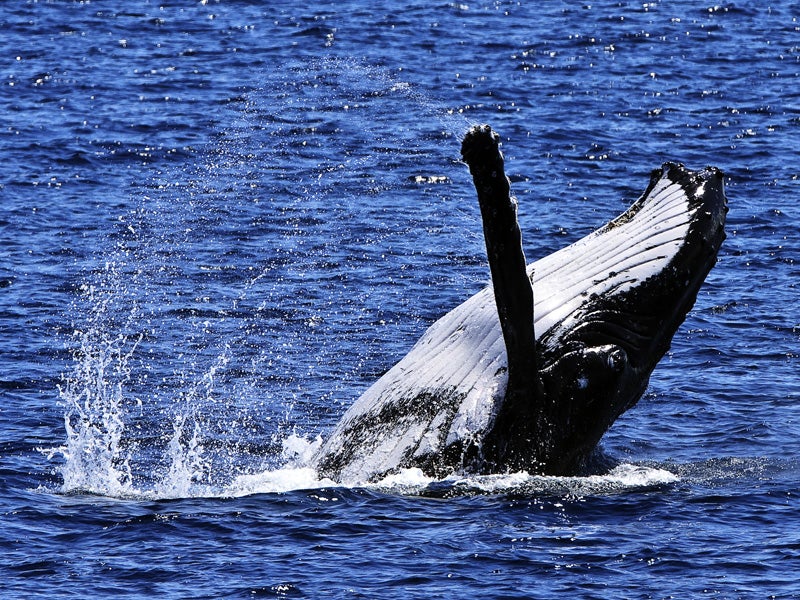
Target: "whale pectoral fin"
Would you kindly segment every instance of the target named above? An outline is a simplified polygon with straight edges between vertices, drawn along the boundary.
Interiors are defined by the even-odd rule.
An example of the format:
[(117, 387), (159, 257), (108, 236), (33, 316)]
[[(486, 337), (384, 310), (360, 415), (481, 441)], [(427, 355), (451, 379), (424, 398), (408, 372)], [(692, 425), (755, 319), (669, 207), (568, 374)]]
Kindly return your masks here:
[(527, 413), (535, 403), (537, 394), (537, 357), (534, 327), (534, 310), (533, 291), (521, 241), (521, 233), (517, 219), (517, 202), (510, 192), (510, 184), (504, 170), (504, 160), (499, 148), (500, 138), (488, 125), (472, 127), (462, 142), (462, 157), (469, 167), (478, 196), (496, 306), (505, 343), (508, 368), (507, 403)]
[(536, 443), (541, 386), (537, 366), (537, 351), (534, 327), (534, 303), (532, 286), (525, 259), (517, 216), (517, 204), (510, 191), (510, 184), (504, 170), (504, 160), (499, 148), (501, 138), (486, 125), (472, 128), (465, 136), (462, 145), (462, 157), (469, 167), (478, 197), (496, 307), (505, 344), (508, 372), (505, 394), (482, 446), (483, 467), (492, 470), (496, 468), (525, 468), (529, 466), (529, 448)]

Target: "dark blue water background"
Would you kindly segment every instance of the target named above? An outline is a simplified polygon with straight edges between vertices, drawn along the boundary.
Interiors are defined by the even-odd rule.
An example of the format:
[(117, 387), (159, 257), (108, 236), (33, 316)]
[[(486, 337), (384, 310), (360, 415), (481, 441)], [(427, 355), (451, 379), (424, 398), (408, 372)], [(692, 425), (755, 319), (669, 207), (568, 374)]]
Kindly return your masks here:
[[(0, 9), (0, 480), (0, 593), (1, 597), (330, 598), (531, 598), (798, 597), (800, 565), (798, 321), (800, 77), (800, 4), (783, 0), (774, 3), (618, 2), (311, 3), (227, 1), (175, 2), (3, 2)], [(470, 123), (488, 122), (501, 133), (531, 261), (575, 240), (623, 210), (645, 188), (649, 171), (667, 159), (724, 169), (731, 210), (721, 257), (642, 400), (603, 439), (603, 449), (621, 464), (612, 474), (593, 478), (488, 477), (439, 483), (406, 477), (380, 486), (345, 489), (319, 482), (300, 460), (365, 388), (405, 353), (428, 324), (484, 286), (488, 276), (476, 203), (466, 167), (458, 161), (460, 138)]]

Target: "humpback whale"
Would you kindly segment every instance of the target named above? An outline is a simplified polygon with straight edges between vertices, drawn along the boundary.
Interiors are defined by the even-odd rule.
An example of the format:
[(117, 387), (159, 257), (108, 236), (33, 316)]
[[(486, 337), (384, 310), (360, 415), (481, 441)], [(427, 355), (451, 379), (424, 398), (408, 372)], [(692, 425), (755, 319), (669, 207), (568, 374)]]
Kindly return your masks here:
[(406, 355), (361, 395), (344, 415), (312, 460), (319, 473), (341, 483), (376, 481), (403, 468), (418, 468), (430, 476), (526, 471), (532, 474), (568, 475), (586, 472), (600, 438), (621, 414), (635, 405), (648, 386), (649, 378), (693, 304), (725, 238), (724, 225), (727, 208), (722, 172), (712, 166), (694, 172), (677, 163), (667, 163), (653, 172), (645, 192), (628, 210), (581, 240), (527, 265), (523, 252), (515, 198), (511, 194), (498, 135), (485, 125), (470, 128), (462, 142), (462, 156), (472, 175), (479, 202), (492, 283), (433, 323)]

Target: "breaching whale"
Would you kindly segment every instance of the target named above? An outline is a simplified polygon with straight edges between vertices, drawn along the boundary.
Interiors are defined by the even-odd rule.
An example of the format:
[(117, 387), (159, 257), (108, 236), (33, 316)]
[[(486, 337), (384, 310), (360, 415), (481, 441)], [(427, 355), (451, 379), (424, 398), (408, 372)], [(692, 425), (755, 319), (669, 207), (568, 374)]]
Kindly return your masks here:
[(725, 237), (724, 224), (727, 207), (721, 171), (712, 167), (693, 172), (674, 162), (654, 171), (645, 192), (627, 211), (584, 238), (527, 266), (517, 219), (517, 203), (511, 194), (497, 135), (487, 126), (476, 126), (465, 135), (461, 153), (472, 175), (480, 206), (492, 284), (440, 318), (423, 335), (406, 356), (374, 383), (349, 409), (316, 454), (314, 462), (319, 473), (342, 483), (372, 482), (401, 469), (415, 467), (436, 478), (454, 474), (526, 471), (532, 474), (568, 475), (583, 472), (600, 438), (623, 412), (635, 405), (648, 386), (650, 374), (670, 346), (673, 335), (688, 313)]

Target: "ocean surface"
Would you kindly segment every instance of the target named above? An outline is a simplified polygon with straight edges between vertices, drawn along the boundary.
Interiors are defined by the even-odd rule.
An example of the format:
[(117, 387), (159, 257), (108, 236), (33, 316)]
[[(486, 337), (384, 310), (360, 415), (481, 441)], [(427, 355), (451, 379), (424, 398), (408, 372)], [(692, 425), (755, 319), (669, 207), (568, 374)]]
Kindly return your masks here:
[[(337, 2), (13, 0), (0, 4), (0, 590), (1, 598), (800, 598), (800, 287), (800, 3), (781, 0), (769, 3), (635, 2)], [(617, 465), (606, 475), (566, 478), (512, 474), (432, 481), (411, 470), (376, 484), (345, 488), (318, 477), (305, 461), (351, 403), (406, 352), (433, 321), (483, 287), (489, 279), (475, 190), (458, 151), (465, 130), (487, 122), (500, 133), (530, 261), (586, 235), (625, 209), (646, 187), (650, 171), (667, 159), (724, 170), (730, 209), (721, 255), (639, 404), (618, 420), (600, 444)]]

